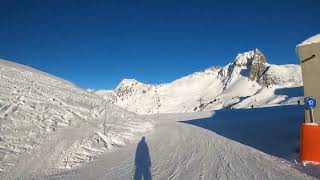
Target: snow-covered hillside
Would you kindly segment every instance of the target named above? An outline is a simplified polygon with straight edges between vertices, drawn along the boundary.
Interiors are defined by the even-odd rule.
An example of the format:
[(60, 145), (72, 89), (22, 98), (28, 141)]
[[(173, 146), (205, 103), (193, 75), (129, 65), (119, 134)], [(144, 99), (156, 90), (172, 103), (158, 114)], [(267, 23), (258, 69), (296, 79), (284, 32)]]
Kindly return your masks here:
[[(70, 168), (92, 160), (98, 155), (115, 146), (121, 146), (130, 141), (134, 140), (136, 136), (152, 128), (152, 121), (147, 122), (135, 114), (113, 105), (99, 96), (82, 89), (71, 83), (56, 77), (29, 67), (3, 60), (0, 60), (0, 98), (0, 179), (15, 179), (25, 175), (35, 173), (47, 168)], [(103, 124), (105, 117), (105, 106), (106, 108), (106, 126), (107, 135), (103, 134)]]
[[(254, 102), (256, 106), (268, 106), (268, 104), (293, 104), (301, 94), (301, 79), (295, 76), (300, 66), (292, 65), (279, 66), (267, 64), (262, 54), (257, 50), (237, 56), (236, 60), (225, 67), (215, 67), (187, 76), (168, 84), (156, 85), (147, 85), (134, 80), (124, 80), (115, 91), (104, 91), (84, 90), (69, 82), (43, 72), (18, 64), (2, 60), (0, 64), (0, 179), (130, 179), (147, 173), (155, 179), (313, 179), (310, 175), (317, 177), (320, 175), (309, 172), (306, 168), (295, 162), (297, 155), (299, 126), (303, 118), (303, 108), (299, 106), (266, 107), (250, 109), (233, 109), (204, 112), (141, 116), (117, 106), (123, 102), (130, 102), (131, 110), (142, 113), (186, 111), (198, 111), (228, 107), (236, 108), (249, 106)], [(147, 171), (138, 167), (148, 161)], [(270, 119), (269, 114), (273, 114), (274, 118)]]
[(264, 55), (257, 49), (255, 50), (238, 54), (234, 61), (223, 67), (211, 67), (201, 72), (197, 72), (174, 81), (170, 83), (157, 85), (145, 84), (133, 79), (123, 79), (114, 91), (106, 91), (102, 90), (93, 92), (96, 94), (110, 100), (115, 104), (128, 110), (134, 112), (141, 114), (166, 113), (189, 112), (213, 110), (225, 108), (242, 108), (254, 106), (254, 107), (270, 105), (287, 104), (297, 103), (303, 95), (301, 70), (299, 65), (274, 65), (268, 64)]

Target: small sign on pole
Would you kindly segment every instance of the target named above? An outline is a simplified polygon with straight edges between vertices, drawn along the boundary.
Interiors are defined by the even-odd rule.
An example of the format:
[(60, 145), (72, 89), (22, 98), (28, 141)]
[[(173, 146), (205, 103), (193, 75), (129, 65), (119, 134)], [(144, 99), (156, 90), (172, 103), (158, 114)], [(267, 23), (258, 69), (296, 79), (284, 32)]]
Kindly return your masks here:
[(313, 110), (317, 105), (317, 103), (316, 99), (312, 96), (305, 98), (305, 108), (307, 111), (308, 109), (310, 113), (310, 117), (311, 123), (314, 123), (314, 119)]

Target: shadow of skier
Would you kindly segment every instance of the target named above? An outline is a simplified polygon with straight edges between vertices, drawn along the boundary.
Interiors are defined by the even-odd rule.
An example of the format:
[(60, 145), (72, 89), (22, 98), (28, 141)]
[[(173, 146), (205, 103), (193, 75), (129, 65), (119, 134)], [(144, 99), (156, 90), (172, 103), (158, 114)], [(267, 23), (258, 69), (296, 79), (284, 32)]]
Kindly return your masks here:
[(152, 180), (150, 169), (151, 167), (151, 163), (149, 151), (148, 146), (145, 140), (145, 137), (142, 137), (137, 147), (135, 157), (135, 169), (134, 180), (142, 180), (142, 176), (144, 180)]

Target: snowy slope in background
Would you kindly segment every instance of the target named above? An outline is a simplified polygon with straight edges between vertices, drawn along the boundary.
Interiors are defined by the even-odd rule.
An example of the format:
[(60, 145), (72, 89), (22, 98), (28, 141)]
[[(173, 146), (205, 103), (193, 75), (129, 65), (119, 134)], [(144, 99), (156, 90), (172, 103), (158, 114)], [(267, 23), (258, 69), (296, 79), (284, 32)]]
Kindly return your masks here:
[[(0, 60), (0, 103), (0, 179), (5, 179), (17, 177), (29, 173), (33, 173), (48, 168), (68, 168), (80, 165), (83, 162), (88, 162), (98, 155), (114, 146), (121, 146), (130, 141), (135, 139), (138, 134), (152, 129), (152, 121), (148, 122), (134, 114), (107, 102), (101, 97), (80, 88), (69, 82), (48, 74), (29, 67), (3, 60)], [(102, 133), (102, 124), (105, 114), (105, 105), (107, 110), (107, 120), (106, 125), (108, 133), (105, 137)]]
[(112, 90), (90, 90), (92, 91), (88, 91), (95, 94), (103, 98), (104, 100), (114, 102), (116, 100), (114, 95), (114, 91)]
[(226, 108), (242, 108), (254, 106), (288, 104), (295, 104), (303, 97), (301, 70), (299, 65), (270, 65), (262, 53), (257, 48), (256, 50), (238, 54), (233, 62), (224, 67), (211, 67), (201, 72), (197, 72), (174, 81), (170, 83), (157, 85), (145, 84), (133, 79), (123, 79), (114, 91), (101, 90), (92, 92), (98, 95), (110, 100), (111, 102), (130, 111), (142, 114), (168, 113), (204, 111)]

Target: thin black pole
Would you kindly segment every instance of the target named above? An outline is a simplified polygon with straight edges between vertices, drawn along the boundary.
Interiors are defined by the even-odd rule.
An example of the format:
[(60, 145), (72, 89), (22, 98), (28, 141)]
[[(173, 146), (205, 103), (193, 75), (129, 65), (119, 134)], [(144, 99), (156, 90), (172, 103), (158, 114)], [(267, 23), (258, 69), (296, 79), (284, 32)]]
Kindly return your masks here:
[(106, 119), (107, 115), (106, 108), (106, 101), (105, 103), (105, 116), (103, 126), (104, 126), (103, 129), (104, 135), (106, 135), (106, 127), (105, 129), (106, 123)]

